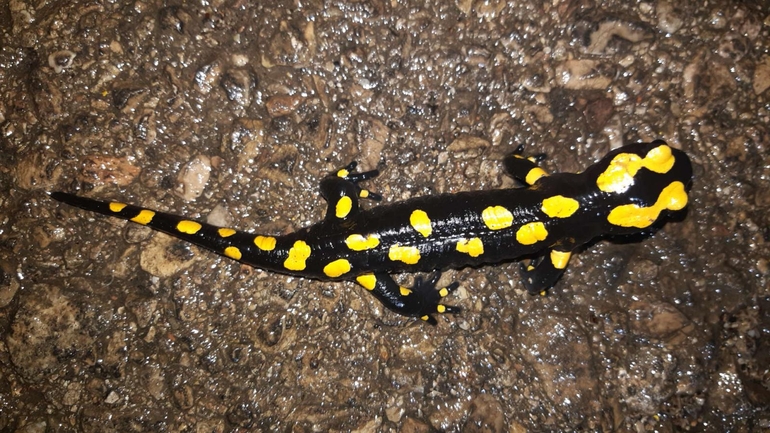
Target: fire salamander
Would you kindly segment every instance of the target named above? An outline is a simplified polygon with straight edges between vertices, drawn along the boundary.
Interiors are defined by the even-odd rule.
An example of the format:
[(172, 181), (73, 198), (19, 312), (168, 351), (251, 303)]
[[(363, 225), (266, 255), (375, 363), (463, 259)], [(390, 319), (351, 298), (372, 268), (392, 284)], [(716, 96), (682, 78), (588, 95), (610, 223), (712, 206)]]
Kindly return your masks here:
[(574, 250), (596, 237), (637, 233), (653, 225), (662, 214), (683, 209), (687, 205), (692, 173), (691, 164), (686, 154), (659, 140), (651, 143), (636, 143), (616, 149), (581, 173), (560, 173), (549, 175), (536, 164), (542, 157), (523, 157), (521, 146), (503, 161), (508, 174), (527, 185), (519, 188), (432, 195), (366, 209), (359, 207), (360, 199), (381, 200), (380, 196), (361, 187), (360, 183), (378, 175), (378, 170), (357, 172), (355, 162), (324, 178), (319, 190), (328, 203), (326, 215), (322, 221), (293, 233), (279, 236), (257, 235), (212, 225), (119, 202), (102, 202), (62, 192), (51, 192), (51, 198), (86, 210), (124, 219), (153, 228), (251, 266), (286, 274), (323, 280), (353, 280), (369, 291), (391, 310), (435, 324), (434, 313), (457, 313), (459, 308), (442, 303), (442, 299), (458, 287), (457, 282), (436, 288), (440, 273), (435, 272), (427, 280), (417, 277), (411, 289), (397, 284), (390, 274), (401, 272), (425, 272), (513, 260), (523, 256), (534, 257), (530, 264), (520, 266), (523, 283), (530, 293), (542, 293), (554, 284), (563, 273)]

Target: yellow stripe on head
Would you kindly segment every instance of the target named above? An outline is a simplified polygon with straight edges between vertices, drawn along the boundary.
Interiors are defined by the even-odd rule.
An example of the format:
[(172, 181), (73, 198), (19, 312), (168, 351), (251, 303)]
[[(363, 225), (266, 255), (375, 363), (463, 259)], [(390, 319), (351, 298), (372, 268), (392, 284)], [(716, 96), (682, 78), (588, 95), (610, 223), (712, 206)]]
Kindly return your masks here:
[(658, 218), (660, 214), (663, 210), (671, 210), (675, 211), (683, 209), (687, 205), (688, 197), (683, 182), (675, 181), (662, 190), (656, 202), (652, 206), (646, 207), (642, 207), (635, 204), (622, 205), (615, 208), (608, 215), (607, 219), (611, 224), (623, 227), (646, 228), (653, 224)]

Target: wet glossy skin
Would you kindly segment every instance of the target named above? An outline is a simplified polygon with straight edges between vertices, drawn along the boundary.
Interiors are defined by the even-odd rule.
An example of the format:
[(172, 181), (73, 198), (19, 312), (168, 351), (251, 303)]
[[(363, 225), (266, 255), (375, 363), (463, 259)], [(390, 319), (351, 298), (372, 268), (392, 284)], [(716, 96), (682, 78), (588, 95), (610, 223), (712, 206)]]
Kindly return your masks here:
[(573, 250), (598, 236), (632, 234), (648, 228), (665, 213), (684, 209), (693, 171), (686, 155), (661, 141), (628, 145), (615, 150), (581, 174), (559, 173), (548, 176), (537, 164), (535, 159), (522, 157), (519, 151), (504, 160), (508, 173), (528, 186), (519, 188), (432, 195), (362, 210), (357, 202), (362, 199), (379, 200), (379, 196), (360, 187), (359, 183), (376, 176), (376, 171), (356, 173), (354, 163), (325, 178), (320, 191), (329, 204), (326, 217), (317, 224), (283, 236), (256, 235), (188, 220), (181, 217), (115, 202), (102, 202), (59, 192), (50, 194), (55, 199), (88, 210), (133, 221), (167, 233), (255, 267), (305, 277), (333, 280), (355, 280), (394, 311), (435, 323), (432, 313), (458, 312), (457, 308), (442, 304), (440, 300), (457, 287), (456, 283), (436, 290), (437, 274), (426, 282), (418, 278), (413, 288), (400, 287), (389, 275), (394, 272), (421, 272), (507, 261), (525, 256), (541, 257), (521, 270), (523, 283), (531, 293), (540, 293), (552, 286), (564, 272)]

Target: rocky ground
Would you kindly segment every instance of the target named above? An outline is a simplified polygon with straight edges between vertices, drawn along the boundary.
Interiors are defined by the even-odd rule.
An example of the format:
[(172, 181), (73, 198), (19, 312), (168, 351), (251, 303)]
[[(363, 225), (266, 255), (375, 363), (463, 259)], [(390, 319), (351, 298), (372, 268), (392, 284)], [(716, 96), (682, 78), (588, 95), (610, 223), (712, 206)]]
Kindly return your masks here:
[[(595, 9), (580, 1), (520, 2), (458, 0), (454, 2), (360, 1), (263, 2), (244, 0), (186, 2), (89, 0), (29, 2), (9, 0), (0, 9), (0, 432), (448, 431), (770, 431), (770, 267), (770, 90), (770, 9), (764, 1), (607, 2)], [(386, 311), (359, 286), (293, 278), (252, 269), (142, 228), (80, 211), (51, 200), (46, 191), (65, 190), (100, 199), (117, 199), (242, 229), (277, 235), (320, 220), (325, 207), (316, 190), (320, 177), (354, 159), (383, 173), (366, 186), (383, 194), (386, 202), (435, 193), (511, 186), (500, 160), (522, 142), (529, 153), (548, 153), (545, 165), (550, 171), (579, 171), (619, 144), (662, 138), (690, 155), (696, 172), (687, 215), (634, 242), (596, 242), (574, 257), (562, 281), (545, 297), (530, 297), (518, 280), (516, 263), (446, 272), (443, 279), (462, 282), (451, 302), (464, 308), (459, 316), (441, 317), (436, 328)]]

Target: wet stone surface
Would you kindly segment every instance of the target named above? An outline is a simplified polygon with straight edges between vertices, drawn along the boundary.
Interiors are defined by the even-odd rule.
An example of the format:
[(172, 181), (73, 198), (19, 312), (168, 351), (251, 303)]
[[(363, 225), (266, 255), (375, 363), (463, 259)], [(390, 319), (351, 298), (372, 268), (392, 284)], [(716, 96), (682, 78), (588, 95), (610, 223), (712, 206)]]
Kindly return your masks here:
[[(770, 12), (764, 2), (606, 2), (598, 9), (577, 1), (535, 2), (472, 1), (438, 2), (288, 2), (216, 1), (192, 3), (79, 1), (48, 3), (9, 0), (0, 11), (0, 431), (167, 432), (212, 431), (610, 431), (759, 431), (770, 429), (770, 191)], [(325, 209), (316, 187), (322, 175), (356, 158), (365, 169), (380, 168), (383, 175), (366, 185), (390, 201), (434, 193), (512, 186), (499, 161), (522, 142), (529, 153), (548, 153), (544, 166), (553, 171), (579, 171), (617, 145), (657, 138), (686, 151), (693, 160), (695, 178), (688, 215), (636, 243), (595, 242), (573, 258), (566, 274), (546, 298), (530, 297), (518, 280), (516, 263), (447, 272), (443, 279), (462, 282), (452, 301), (464, 310), (433, 327), (392, 314), (356, 285), (297, 279), (249, 268), (142, 228), (76, 210), (48, 199), (46, 191), (67, 190), (102, 199), (115, 199), (248, 230), (280, 234), (317, 222)]]

